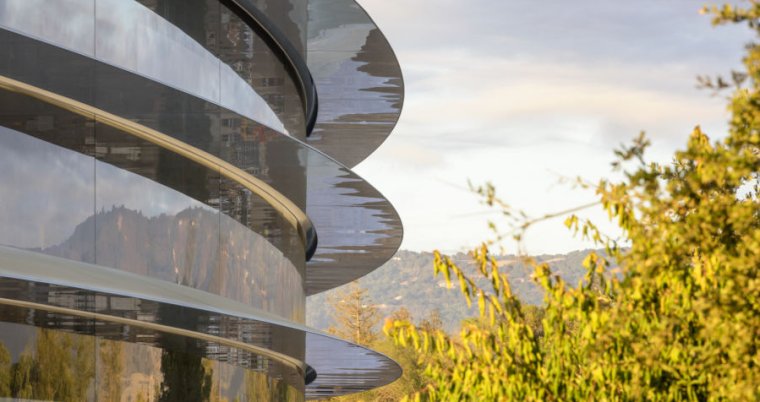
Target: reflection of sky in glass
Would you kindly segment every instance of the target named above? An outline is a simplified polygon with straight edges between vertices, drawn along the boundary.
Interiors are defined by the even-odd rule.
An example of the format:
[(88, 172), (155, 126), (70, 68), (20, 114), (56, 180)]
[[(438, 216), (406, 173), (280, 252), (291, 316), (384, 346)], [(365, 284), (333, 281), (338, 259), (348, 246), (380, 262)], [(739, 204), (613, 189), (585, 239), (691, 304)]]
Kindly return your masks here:
[(94, 213), (93, 196), (93, 159), (6, 128), (0, 125), (0, 187), (2, 194), (0, 201), (0, 244), (26, 248), (43, 247), (59, 243), (72, 234), (76, 226)]
[(0, 0), (0, 27), (24, 34), (54, 45), (71, 50), (136, 73), (220, 105), (241, 114), (281, 132), (286, 133), (284, 126), (264, 100), (231, 68), (178, 28), (135, 1), (112, 0), (75, 0)]
[(391, 132), (399, 115), (403, 97), (403, 89), (401, 72), (393, 52), (384, 36), (360, 6), (352, 0), (311, 0), (309, 4), (308, 64), (313, 76), (319, 95), (320, 109), (316, 126), (308, 142), (348, 166), (353, 167), (363, 160), (378, 147)]
[[(220, 217), (217, 210), (179, 192), (144, 177), (85, 155), (1, 126), (0, 127), (0, 244), (27, 249), (43, 249), (45, 253), (72, 259), (86, 255), (94, 247), (97, 264), (167, 280), (187, 279), (185, 285), (216, 293), (292, 319), (303, 320), (303, 295), (267, 291), (271, 289), (302, 289), (302, 279), (298, 269), (273, 245), (262, 235), (227, 216)], [(216, 274), (220, 261), (227, 280), (218, 288), (209, 287), (209, 279)], [(225, 260), (219, 260), (218, 244), (209, 239), (224, 239)], [(93, 216), (98, 220), (96, 232), (87, 233), (88, 223), (90, 228)], [(183, 222), (187, 222), (198, 229), (182, 226)], [(159, 250), (151, 246), (161, 243)], [(175, 267), (173, 273), (166, 270)]]
[(96, 172), (97, 210), (105, 209), (106, 211), (119, 206), (124, 206), (132, 210), (139, 211), (146, 217), (153, 217), (162, 214), (173, 215), (188, 208), (202, 208), (208, 211), (214, 211), (214, 209), (177, 191), (143, 177), (109, 164), (98, 161), (95, 166)]
[(38, 39), (52, 42), (59, 46), (90, 56), (94, 55), (94, 24), (95, 0), (0, 0), (0, 26), (15, 31), (30, 35)]
[[(386, 201), (377, 194), (363, 194), (350, 187), (344, 185), (353, 182), (360, 182), (359, 178), (334, 163), (328, 163), (326, 159), (322, 164), (311, 163), (308, 172), (309, 188), (307, 214), (311, 217), (320, 236), (318, 253), (334, 252), (336, 244), (342, 247), (361, 246), (375, 244), (379, 238), (388, 237), (381, 232), (388, 229), (388, 224), (371, 208), (364, 207), (363, 204)], [(342, 208), (340, 219), (330, 219), (335, 208)], [(312, 159), (326, 158), (315, 154)], [(319, 229), (330, 226), (330, 230)]]
[[(376, 77), (360, 71), (359, 68), (367, 63), (353, 61), (347, 58), (335, 66), (335, 71), (328, 75), (319, 78), (326, 81), (340, 80), (346, 83), (342, 85), (320, 85), (320, 109), (318, 119), (320, 123), (327, 123), (339, 120), (341, 116), (356, 114), (369, 114), (398, 113), (398, 108), (393, 105), (398, 100), (393, 97), (388, 98), (386, 94), (376, 91), (368, 90), (369, 88), (398, 87), (394, 85), (388, 85), (388, 77)], [(366, 122), (364, 123), (387, 124), (384, 120), (380, 122)], [(350, 76), (352, 80), (345, 80)]]
[(312, 220), (319, 236), (318, 247), (307, 268), (309, 282), (318, 283), (314, 289), (309, 288), (309, 293), (316, 289), (324, 290), (325, 283), (331, 283), (335, 286), (342, 284), (361, 276), (378, 267), (395, 253), (401, 237), (401, 224), (395, 211), (385, 198), (376, 190), (354, 173), (318, 152), (309, 153), (307, 176), (308, 181), (307, 206), (307, 213)]
[(97, 192), (98, 207), (106, 210), (123, 205), (142, 212), (148, 218), (162, 213), (173, 214), (191, 207), (211, 208), (178, 192), (140, 176), (101, 162), (95, 162), (93, 158), (66, 149), (4, 127), (0, 126), (0, 186), (2, 193), (0, 200), (0, 244), (26, 248), (51, 246), (63, 242), (73, 233), (75, 227), (93, 215), (97, 207), (93, 206), (94, 183), (97, 176)]
[(314, 37), (310, 38), (308, 63), (318, 87), (320, 98), (319, 122), (332, 122), (346, 114), (393, 113), (399, 109), (393, 106), (394, 98), (387, 99), (385, 94), (372, 89), (397, 86), (388, 83), (389, 77), (375, 77), (359, 69), (369, 63), (351, 60), (361, 53), (370, 32), (377, 29), (373, 24), (363, 23), (342, 25), (325, 29), (314, 33)]

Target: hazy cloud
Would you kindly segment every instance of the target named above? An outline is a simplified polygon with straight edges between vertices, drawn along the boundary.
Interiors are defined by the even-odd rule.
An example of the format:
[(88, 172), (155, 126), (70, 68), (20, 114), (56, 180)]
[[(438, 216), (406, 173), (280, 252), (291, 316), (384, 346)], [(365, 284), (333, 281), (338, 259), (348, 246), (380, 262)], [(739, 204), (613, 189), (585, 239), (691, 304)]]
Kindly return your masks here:
[[(697, 74), (724, 74), (740, 65), (741, 54), (752, 33), (741, 27), (711, 27), (709, 17), (698, 13), (703, 0), (664, 1), (646, 0), (636, 2), (496, 0), (360, 0), (392, 43), (405, 76), (406, 94), (403, 116), (394, 132), (380, 149), (357, 168), (362, 175), (383, 191), (398, 209), (406, 227), (403, 247), (414, 249), (440, 248), (453, 250), (482, 241), (488, 215), (466, 189), (467, 179), (493, 182), (508, 201), (537, 215), (588, 201), (593, 195), (557, 185), (558, 176), (596, 178), (608, 175), (613, 149), (644, 129), (655, 143), (650, 156), (663, 161), (675, 147), (680, 146), (697, 123), (715, 136), (721, 136), (726, 126), (725, 100), (695, 88)], [(584, 246), (570, 239), (559, 221), (538, 227), (530, 240), (535, 252), (560, 252)], [(603, 221), (600, 210), (588, 213)]]

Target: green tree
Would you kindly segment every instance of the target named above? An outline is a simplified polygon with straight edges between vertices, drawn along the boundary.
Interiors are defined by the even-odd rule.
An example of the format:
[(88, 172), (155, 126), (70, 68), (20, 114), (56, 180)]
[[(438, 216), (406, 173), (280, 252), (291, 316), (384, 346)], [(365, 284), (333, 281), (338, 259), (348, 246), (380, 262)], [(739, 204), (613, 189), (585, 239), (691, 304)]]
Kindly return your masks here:
[(418, 325), (421, 329), (429, 333), (433, 333), (443, 329), (443, 323), (441, 318), (440, 309), (435, 309), (430, 312), (428, 316), (420, 321)]
[(333, 317), (336, 324), (328, 328), (328, 332), (334, 335), (358, 344), (367, 346), (373, 343), (377, 338), (377, 332), (374, 327), (379, 323), (381, 317), (377, 307), (372, 302), (368, 294), (367, 289), (361, 288), (356, 282), (352, 282), (345, 290), (337, 292), (334, 296), (328, 298), (328, 302), (333, 309)]
[(0, 397), (5, 397), (10, 396), (11, 389), (12, 371), (11, 373), (12, 363), (10, 353), (2, 342), (0, 342)]
[(11, 396), (23, 399), (30, 399), (34, 398), (33, 375), (35, 372), (35, 363), (31, 353), (26, 349), (19, 358), (18, 362), (13, 365), (12, 372)]
[(97, 377), (98, 383), (98, 399), (112, 401), (120, 400), (122, 391), (121, 386), (121, 379), (124, 369), (125, 353), (123, 343), (119, 341), (100, 339), (98, 350), (99, 359), (98, 363), (99, 367), (99, 373)]
[(38, 329), (36, 338), (34, 363), (33, 390), (35, 398), (68, 401), (79, 401), (87, 399), (88, 389), (95, 377), (94, 350), (95, 346), (93, 337), (70, 334), (55, 330)]
[[(423, 373), (424, 364), (421, 355), (413, 351), (401, 348), (389, 338), (386, 337), (376, 340), (370, 347), (388, 356), (400, 365), (403, 371), (402, 377), (388, 385), (365, 392), (328, 399), (343, 402), (396, 402), (405, 396), (422, 388), (427, 381)], [(403, 306), (393, 312), (385, 320), (412, 320), (412, 314)]]
[(401, 307), (393, 311), (391, 315), (389, 317), (390, 319), (396, 321), (396, 320), (401, 321), (410, 321), (412, 320), (412, 316), (408, 309), (406, 307), (402, 306)]
[(209, 401), (212, 385), (212, 374), (203, 364), (202, 358), (196, 350), (197, 345), (190, 345), (187, 349), (192, 349), (192, 353), (168, 349), (162, 350), (161, 367), (164, 378), (158, 399), (161, 402), (198, 401)]
[[(486, 322), (466, 322), (456, 337), (437, 332), (432, 334), (402, 320), (385, 324), (385, 331), (401, 344), (429, 357), (426, 373), (431, 380), (422, 391), (411, 396), (416, 399), (473, 401), (496, 400), (570, 401), (585, 400), (760, 400), (760, 205), (759, 194), (760, 147), (760, 45), (748, 45), (744, 71), (733, 74), (734, 82), (702, 80), (717, 89), (734, 85), (730, 106), (732, 116), (728, 136), (713, 143), (697, 126), (682, 151), (676, 152), (671, 165), (644, 162), (644, 152), (649, 143), (642, 134), (631, 146), (617, 151), (616, 167), (625, 173), (619, 182), (603, 180), (591, 186), (599, 196), (599, 202), (622, 231), (624, 240), (620, 244), (601, 233), (594, 224), (567, 212), (566, 224), (573, 232), (605, 246), (605, 256), (592, 253), (585, 259), (586, 277), (575, 287), (550, 272), (548, 265), (523, 256), (546, 295), (540, 327), (512, 292), (506, 276), (490, 253), (488, 242), (470, 253), (487, 285), (480, 286), (449, 258), (436, 252), (433, 272), (458, 285), (467, 303), (476, 303)], [(496, 238), (522, 241), (524, 232), (536, 221), (561, 215), (554, 213), (532, 221), (497, 198), (492, 185), (477, 189), (489, 205), (499, 206), (512, 229)], [(716, 24), (745, 22), (760, 33), (760, 1), (751, 1), (748, 8), (725, 7), (712, 9)]]

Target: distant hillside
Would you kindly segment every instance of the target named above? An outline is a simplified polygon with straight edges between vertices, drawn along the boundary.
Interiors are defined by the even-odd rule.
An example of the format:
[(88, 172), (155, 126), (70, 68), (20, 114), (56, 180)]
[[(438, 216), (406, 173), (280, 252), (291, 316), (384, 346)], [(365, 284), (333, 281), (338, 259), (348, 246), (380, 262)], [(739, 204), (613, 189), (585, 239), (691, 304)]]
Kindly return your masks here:
[[(455, 330), (463, 318), (477, 314), (477, 306), (468, 311), (463, 298), (457, 289), (446, 289), (444, 278), (433, 278), (433, 254), (428, 252), (399, 251), (390, 261), (380, 268), (359, 280), (360, 286), (368, 289), (371, 300), (380, 306), (385, 316), (403, 306), (409, 310), (415, 320), (423, 319), (435, 309), (439, 310), (444, 326), (448, 330)], [(543, 303), (543, 294), (539, 288), (530, 278), (532, 272), (529, 268), (517, 263), (515, 256), (503, 256), (498, 258), (499, 263), (505, 266), (514, 292), (526, 303), (538, 305)], [(545, 261), (549, 263), (553, 271), (569, 283), (575, 285), (582, 279), (585, 273), (581, 263), (590, 250), (584, 250), (562, 255), (544, 255), (535, 257), (540, 261)], [(307, 298), (307, 325), (324, 330), (332, 324), (331, 309), (326, 299), (328, 295), (336, 293), (334, 288), (333, 290)], [(473, 270), (470, 257), (462, 252), (451, 257), (466, 269)], [(478, 275), (472, 275), (474, 280)]]

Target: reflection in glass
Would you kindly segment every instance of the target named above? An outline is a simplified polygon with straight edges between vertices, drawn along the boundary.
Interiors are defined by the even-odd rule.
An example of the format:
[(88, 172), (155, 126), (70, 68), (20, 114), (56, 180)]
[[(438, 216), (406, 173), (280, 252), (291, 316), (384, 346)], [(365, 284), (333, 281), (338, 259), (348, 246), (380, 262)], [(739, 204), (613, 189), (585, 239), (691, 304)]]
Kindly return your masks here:
[(390, 133), (399, 117), (403, 101), (403, 83), (401, 71), (394, 53), (381, 31), (354, 0), (310, 0), (309, 7), (308, 64), (313, 76), (319, 95), (320, 109), (316, 126), (308, 140), (309, 144), (325, 152), (349, 167), (353, 167), (378, 148)]
[[(312, 294), (355, 279), (380, 265), (396, 251), (402, 230), (397, 214), (378, 192), (353, 173), (305, 146), (231, 111), (223, 110), (213, 104), (106, 65), (97, 65), (97, 98), (99, 107), (130, 118), (218, 156), (243, 169), (268, 183), (311, 215), (320, 238), (319, 247), (310, 265), (306, 294)], [(214, 177), (189, 165), (185, 166), (186, 175), (173, 167), (182, 163), (176, 156), (152, 147), (126, 142), (121, 138), (105, 139), (107, 131), (99, 129), (97, 155), (106, 161), (131, 171), (203, 201), (263, 235), (300, 271), (303, 258), (296, 248), (289, 246), (292, 236), (278, 230), (283, 227), (276, 222), (251, 226), (251, 217), (268, 219), (265, 211), (259, 214), (240, 214), (236, 211), (252, 211), (240, 207), (241, 192), (234, 188), (221, 188), (215, 193), (206, 183)], [(222, 51), (234, 60), (247, 54), (234, 48)], [(105, 205), (105, 211), (110, 211), (112, 205)], [(230, 27), (237, 24), (230, 18)]]
[[(31, 327), (0, 322), (0, 397), (8, 397), (24, 399), (68, 401), (77, 401), (94, 400), (93, 383), (95, 379), (95, 346), (93, 337), (84, 337), (58, 331)], [(16, 338), (21, 334), (28, 335), (22, 347)], [(8, 344), (15, 346), (11, 351)]]
[[(194, 339), (177, 336), (165, 336), (160, 338), (159, 343), (162, 350), (161, 361), (161, 370), (163, 381), (159, 390), (158, 402), (199, 402), (208, 400), (211, 394), (213, 371), (204, 361), (202, 357), (204, 353), (204, 347)], [(163, 323), (172, 327), (187, 328), (193, 328), (198, 326), (198, 317), (194, 315), (185, 313), (181, 307), (169, 305), (162, 305), (158, 311), (159, 318)]]
[(0, 321), (0, 398), (66, 401), (170, 401), (174, 402), (197, 401), (258, 401), (265, 400), (288, 401), (303, 401), (302, 391), (283, 380), (265, 359), (253, 359), (262, 364), (248, 369), (204, 358), (187, 348), (188, 342), (175, 339), (168, 349), (134, 343), (112, 340), (94, 336)]
[[(228, 182), (222, 197), (218, 173), (115, 130), (52, 107), (43, 107), (22, 97), (3, 92), (10, 106), (0, 113), (0, 122), (32, 133), (40, 139), (0, 125), (0, 183), (6, 189), (0, 202), (0, 244), (17, 247), (149, 276), (218, 294), (299, 321), (303, 321), (303, 247), (293, 228), (269, 205), (249, 192), (240, 208), (231, 208), (229, 191), (234, 186)], [(212, 205), (221, 205), (235, 217), (223, 216)], [(294, 291), (276, 292), (271, 289), (290, 289)]]
[[(93, 159), (37, 139), (0, 125), (0, 186), (2, 193), (0, 200), (0, 244), (46, 252), (79, 261), (95, 262), (90, 248), (80, 247), (76, 250), (58, 246), (68, 239), (73, 239), (72, 245), (93, 244), (94, 231), (82, 223), (94, 214), (93, 196), (94, 190)], [(19, 117), (17, 126), (22, 126), (33, 132), (43, 132), (49, 136), (61, 133), (64, 138), (69, 131), (66, 119), (51, 115), (40, 115), (34, 118)]]
[(94, 54), (94, 26), (95, 0), (72, 0), (51, 2), (47, 0), (1, 0), (0, 5), (0, 27), (14, 30), (77, 52), (83, 54), (90, 55)]
[[(219, 57), (226, 64), (232, 66), (241, 78), (254, 88), (256, 92), (264, 98), (282, 122), (290, 135), (301, 139), (305, 138), (305, 120), (302, 100), (298, 85), (290, 72), (290, 68), (286, 65), (276, 52), (271, 49), (265, 40), (246, 23), (233, 11), (223, 5), (221, 9), (222, 21), (219, 42)], [(277, 8), (289, 6), (289, 1), (278, 1), (269, 9), (275, 14)], [(234, 112), (240, 111), (230, 108)], [(222, 115), (223, 119), (229, 117)], [(229, 92), (229, 96), (235, 95)], [(246, 112), (241, 115), (247, 116)]]
[[(57, 53), (65, 53), (64, 49), (70, 50), (86, 59), (94, 59), (151, 79), (243, 114), (280, 132), (286, 132), (282, 122), (255, 87), (240, 77), (238, 65), (223, 63), (216, 55), (216, 44), (220, 23), (219, 2), (215, 0), (152, 1), (152, 10), (135, 1), (113, 0), (71, 0), (51, 3), (43, 0), (3, 0), (0, 4), (0, 28), (20, 33), (40, 41), (40, 48), (58, 47)], [(49, 64), (38, 64), (31, 71), (45, 71), (39, 66), (50, 66), (52, 70), (61, 70), (61, 60), (72, 59), (68, 57)], [(22, 42), (26, 42), (26, 46), (32, 46), (30, 39), (19, 38), (8, 48), (23, 48)], [(90, 74), (79, 74), (76, 78), (93, 78)]]

